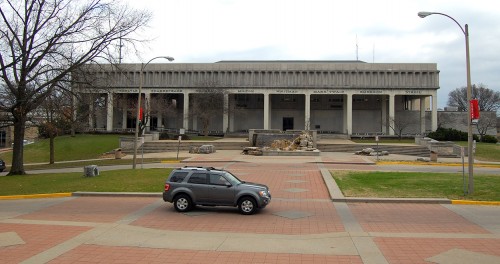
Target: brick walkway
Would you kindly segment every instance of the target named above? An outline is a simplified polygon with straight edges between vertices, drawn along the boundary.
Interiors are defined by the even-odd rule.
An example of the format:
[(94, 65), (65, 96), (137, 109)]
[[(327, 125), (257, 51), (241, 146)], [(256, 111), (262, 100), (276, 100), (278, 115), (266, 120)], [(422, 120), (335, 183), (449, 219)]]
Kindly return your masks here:
[[(301, 159), (297, 158), (273, 157), (271, 161), (263, 162), (253, 157), (246, 162), (230, 160), (229, 156), (219, 156), (215, 167), (226, 167), (244, 181), (265, 183), (270, 187), (273, 199), (268, 207), (251, 216), (240, 215), (236, 208), (199, 207), (188, 213), (177, 213), (171, 204), (163, 203), (160, 198), (130, 197), (87, 197), (25, 200), (0, 201), (0, 258), (2, 263), (247, 263), (494, 263), (500, 263), (500, 207), (492, 207), (448, 206), (431, 204), (383, 203), (332, 203), (319, 168), (333, 169), (347, 167), (353, 168), (360, 165), (333, 164), (330, 157), (325, 164), (318, 165), (316, 157)], [(192, 159), (189, 164), (206, 165), (211, 156), (202, 156), (197, 159)]]

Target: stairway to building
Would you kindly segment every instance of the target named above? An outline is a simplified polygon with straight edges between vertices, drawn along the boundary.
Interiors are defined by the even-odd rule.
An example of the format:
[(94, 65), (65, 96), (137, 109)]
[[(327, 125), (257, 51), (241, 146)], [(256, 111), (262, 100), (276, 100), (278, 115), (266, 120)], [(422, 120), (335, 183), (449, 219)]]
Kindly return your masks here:
[(360, 151), (366, 148), (370, 148), (381, 151), (388, 151), (389, 154), (393, 154), (408, 155), (422, 157), (430, 157), (430, 150), (426, 147), (420, 146), (398, 145), (382, 145), (370, 144), (318, 144), (317, 147), (320, 151), (325, 152), (346, 152), (355, 153), (356, 151)]
[[(144, 153), (175, 152), (179, 149), (179, 151), (189, 151), (190, 147), (194, 146), (209, 145), (214, 145), (216, 150), (242, 150), (246, 147), (250, 147), (249, 142), (245, 141), (181, 141), (180, 143), (177, 141), (153, 141), (151, 142), (144, 142), (143, 149)], [(424, 157), (429, 157), (430, 151), (427, 147), (403, 145), (384, 145), (386, 144), (378, 146), (379, 151), (387, 151), (391, 154), (397, 154)], [(370, 148), (377, 149), (377, 146), (373, 144), (338, 144), (318, 143), (317, 148), (323, 152), (346, 152), (353, 153), (361, 150), (365, 148)]]
[(153, 141), (149, 142), (144, 142), (143, 147), (144, 153), (172, 152), (176, 152), (179, 148), (180, 151), (189, 151), (190, 147), (194, 146), (198, 147), (202, 145), (214, 145), (216, 150), (243, 150), (244, 148), (249, 146), (249, 142), (239, 142), (237, 141), (233, 142), (223, 141), (225, 142), (217, 141), (181, 141), (180, 143), (177, 141)]

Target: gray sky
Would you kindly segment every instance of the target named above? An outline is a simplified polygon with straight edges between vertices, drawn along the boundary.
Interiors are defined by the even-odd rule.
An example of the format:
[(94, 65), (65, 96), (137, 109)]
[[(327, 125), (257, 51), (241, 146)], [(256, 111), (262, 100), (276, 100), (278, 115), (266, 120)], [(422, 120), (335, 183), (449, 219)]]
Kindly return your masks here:
[(151, 39), (146, 45), (138, 46), (140, 54), (126, 54), (124, 62), (146, 62), (155, 56), (173, 56), (176, 63), (208, 63), (224, 60), (353, 60), (358, 59), (366, 62), (385, 63), (437, 63), (440, 74), (440, 88), (438, 92), (438, 108), (446, 107), (449, 91), (466, 85), (465, 38), (463, 33), (454, 21), (444, 16), (434, 15), (423, 18), (417, 16), (418, 11), (427, 11), (445, 13), (455, 18), (462, 27), (469, 23), (472, 83), (482, 83), (497, 92), (500, 88), (500, 53), (498, 49), (500, 38), (500, 2), (492, 0), (413, 0), (227, 0), (126, 0), (134, 8), (150, 10), (154, 15), (150, 27), (140, 33), (141, 37)]

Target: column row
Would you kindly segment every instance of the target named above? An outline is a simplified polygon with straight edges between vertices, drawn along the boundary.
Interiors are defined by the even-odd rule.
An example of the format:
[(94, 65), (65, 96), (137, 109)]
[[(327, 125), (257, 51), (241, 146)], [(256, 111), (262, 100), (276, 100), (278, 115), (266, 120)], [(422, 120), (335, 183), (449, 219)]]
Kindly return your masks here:
[[(382, 132), (390, 135), (394, 135), (395, 119), (395, 98), (396, 94), (385, 94), (380, 101), (380, 107), (382, 119)], [(349, 135), (353, 134), (353, 97), (355, 94), (343, 94), (343, 105), (342, 103), (343, 115), (343, 124), (342, 133)], [(263, 129), (271, 129), (271, 113), (272, 106), (271, 93), (263, 93)], [(224, 133), (232, 130), (231, 126), (234, 122), (230, 121), (235, 117), (231, 115), (229, 104), (229, 94), (224, 94), (223, 109), (223, 117), (222, 124)], [(108, 93), (106, 101), (106, 131), (113, 131), (113, 93)], [(305, 98), (304, 103), (304, 129), (312, 129), (311, 124), (311, 94), (303, 94)], [(426, 108), (425, 98), (429, 96), (421, 96), (419, 99), (420, 116), (419, 114), (420, 132), (424, 133), (426, 130), (425, 118)], [(182, 124), (184, 128), (189, 129), (189, 99), (190, 93), (185, 92), (183, 98), (183, 120)], [(432, 96), (431, 130), (437, 130), (437, 101), (436, 99), (437, 91)], [(127, 114), (124, 110), (121, 118), (122, 128), (126, 128), (127, 120)], [(163, 127), (161, 113), (159, 113), (157, 127)], [(146, 101), (151, 101), (151, 93), (145, 92)], [(88, 118), (91, 125), (94, 121), (92, 115)]]

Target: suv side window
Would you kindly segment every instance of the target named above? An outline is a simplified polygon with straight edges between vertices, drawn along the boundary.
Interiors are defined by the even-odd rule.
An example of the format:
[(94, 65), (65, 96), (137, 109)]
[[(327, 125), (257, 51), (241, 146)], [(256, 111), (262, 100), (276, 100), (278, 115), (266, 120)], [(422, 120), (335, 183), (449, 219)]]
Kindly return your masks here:
[(224, 178), (221, 174), (217, 174), (214, 173), (210, 174), (210, 184), (214, 185), (218, 185), (227, 186), (228, 182), (229, 183), (226, 178)]
[(171, 177), (169, 181), (172, 182), (182, 182), (184, 179), (188, 174), (188, 172), (187, 172), (177, 171), (179, 172), (174, 172)]
[(188, 183), (199, 184), (207, 184), (207, 174), (205, 173), (192, 173), (188, 180)]

